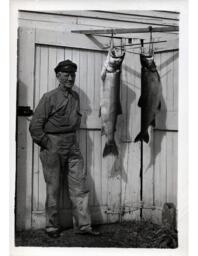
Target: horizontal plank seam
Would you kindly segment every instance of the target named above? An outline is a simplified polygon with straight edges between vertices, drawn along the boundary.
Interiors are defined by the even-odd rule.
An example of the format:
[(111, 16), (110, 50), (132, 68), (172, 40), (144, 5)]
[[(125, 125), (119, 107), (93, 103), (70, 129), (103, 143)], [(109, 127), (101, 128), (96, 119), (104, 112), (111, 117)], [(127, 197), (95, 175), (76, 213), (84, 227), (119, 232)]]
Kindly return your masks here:
[[(48, 15), (62, 16), (75, 17), (85, 18), (94, 19), (107, 20), (112, 21), (127, 22), (143, 24), (157, 25), (164, 26), (171, 26), (167, 24), (156, 23), (148, 22), (143, 22), (133, 21), (129, 19), (119, 19), (113, 18), (101, 17), (97, 17), (89, 16), (78, 14), (66, 14), (58, 13), (46, 12), (32, 11), (24, 10), (20, 10), (20, 12), (33, 13)], [(159, 19), (159, 17), (155, 17), (155, 19)], [(147, 17), (142, 15), (142, 16), (139, 17)], [(153, 17), (148, 17), (151, 18)], [(178, 21), (180, 20), (175, 20)], [(164, 19), (163, 17), (162, 19)], [(165, 19), (167, 19), (166, 17)], [(173, 24), (172, 26), (174, 26)], [(115, 14), (116, 16), (116, 13)]]

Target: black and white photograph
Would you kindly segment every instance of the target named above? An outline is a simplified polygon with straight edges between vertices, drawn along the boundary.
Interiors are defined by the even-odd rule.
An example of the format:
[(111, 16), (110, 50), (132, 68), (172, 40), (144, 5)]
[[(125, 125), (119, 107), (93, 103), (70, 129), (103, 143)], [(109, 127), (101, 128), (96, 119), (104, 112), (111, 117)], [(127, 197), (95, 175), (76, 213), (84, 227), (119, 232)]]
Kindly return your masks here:
[(120, 9), (105, 9), (87, 10), (47, 9), (21, 8), (17, 11), (16, 110), (16, 166), (14, 196), (14, 247), (19, 248), (50, 247), (73, 248), (120, 248), (169, 249), (173, 252), (180, 247), (179, 241), (178, 216), (180, 210), (178, 206), (178, 138), (180, 130), (178, 122), (179, 114), (179, 78), (181, 14), (179, 9), (123, 9), (120, 2)]

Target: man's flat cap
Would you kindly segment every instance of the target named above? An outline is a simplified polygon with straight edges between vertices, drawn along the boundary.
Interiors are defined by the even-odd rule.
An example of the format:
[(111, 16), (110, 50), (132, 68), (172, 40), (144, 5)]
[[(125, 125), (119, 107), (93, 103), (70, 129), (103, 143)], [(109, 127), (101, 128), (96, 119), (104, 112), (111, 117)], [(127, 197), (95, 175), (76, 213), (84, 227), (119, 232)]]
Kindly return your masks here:
[(63, 61), (62, 61), (58, 63), (58, 64), (55, 68), (54, 70), (56, 74), (59, 72), (76, 72), (77, 70), (77, 65), (70, 60), (68, 59)]

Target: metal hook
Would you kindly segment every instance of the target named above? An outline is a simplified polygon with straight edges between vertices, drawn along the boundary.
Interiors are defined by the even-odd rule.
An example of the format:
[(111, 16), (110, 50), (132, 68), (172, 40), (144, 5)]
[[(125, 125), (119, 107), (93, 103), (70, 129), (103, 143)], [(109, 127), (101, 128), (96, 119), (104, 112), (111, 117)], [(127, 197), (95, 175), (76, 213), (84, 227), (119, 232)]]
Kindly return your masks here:
[(144, 39), (140, 39), (141, 47), (141, 54), (144, 53)]
[(110, 42), (110, 48), (112, 49), (114, 47), (113, 36), (113, 30), (112, 30)]
[(149, 54), (153, 55), (153, 44), (152, 31), (152, 26), (149, 26), (150, 36), (149, 50)]
[(123, 52), (123, 40), (121, 38), (121, 55)]

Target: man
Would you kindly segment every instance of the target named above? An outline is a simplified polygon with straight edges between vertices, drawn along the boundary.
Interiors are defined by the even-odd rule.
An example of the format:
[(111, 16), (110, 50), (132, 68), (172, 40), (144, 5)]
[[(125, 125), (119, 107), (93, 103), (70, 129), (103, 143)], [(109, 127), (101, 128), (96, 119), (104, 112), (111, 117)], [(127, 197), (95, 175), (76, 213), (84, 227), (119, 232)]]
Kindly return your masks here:
[(44, 94), (39, 103), (36, 109), (30, 124), (30, 132), (34, 142), (38, 144), (41, 148), (40, 155), (47, 189), (46, 206), (46, 231), (49, 236), (54, 237), (58, 237), (60, 233), (60, 228), (58, 216), (58, 207), (60, 187), (60, 174), (67, 175), (67, 181), (69, 194), (72, 204), (72, 210), (77, 226), (78, 233), (83, 234), (98, 235), (99, 233), (91, 229), (91, 220), (88, 205), (88, 189), (86, 185), (86, 170), (84, 170), (84, 165), (83, 160), (76, 137), (76, 132), (80, 126), (81, 115), (79, 111), (80, 107), (79, 100), (79, 95), (71, 89), (74, 85), (77, 68), (76, 64), (69, 60), (66, 60), (59, 63), (54, 70), (59, 83), (59, 87), (51, 91)]

